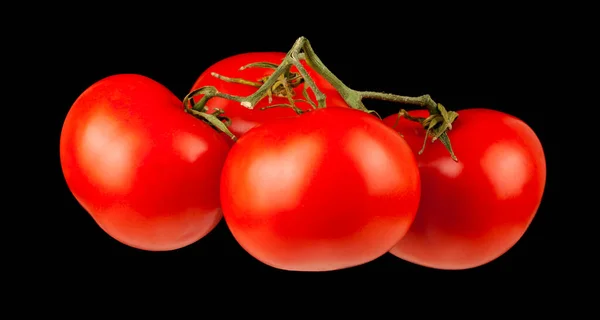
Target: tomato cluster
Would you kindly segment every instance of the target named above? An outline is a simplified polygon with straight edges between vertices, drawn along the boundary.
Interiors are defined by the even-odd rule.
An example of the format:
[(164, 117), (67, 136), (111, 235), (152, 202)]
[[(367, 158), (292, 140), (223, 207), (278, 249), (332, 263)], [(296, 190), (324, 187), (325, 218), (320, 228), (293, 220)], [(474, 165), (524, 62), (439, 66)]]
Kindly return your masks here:
[[(316, 86), (326, 95), (326, 108), (315, 108), (315, 93), (303, 91), (297, 68), (291, 68), (289, 92), (280, 84), (250, 110), (236, 101), (221, 97), (212, 97), (201, 112), (216, 115), (236, 138), (232, 139), (208, 121), (203, 121), (186, 110), (183, 102), (164, 86), (145, 76), (130, 74), (119, 74), (102, 79), (83, 92), (74, 103), (64, 122), (60, 143), (60, 159), (66, 181), (75, 198), (105, 232), (123, 244), (148, 251), (176, 250), (196, 242), (213, 230), (222, 217), (238, 243), (254, 258), (275, 268), (300, 271), (327, 271), (347, 268), (367, 263), (389, 252), (403, 260), (428, 267), (442, 269), (463, 269), (476, 267), (498, 258), (519, 240), (532, 221), (542, 198), (546, 176), (545, 159), (541, 144), (533, 131), (522, 121), (502, 112), (486, 109), (461, 110), (449, 133), (454, 151), (460, 160), (453, 160), (442, 143), (429, 143), (424, 153), (419, 153), (427, 133), (421, 123), (393, 116), (381, 120), (375, 115), (351, 107), (337, 90), (308, 64), (301, 61)], [(274, 71), (263, 64), (279, 65), (286, 56), (285, 52), (241, 53), (218, 62), (202, 73), (190, 91), (209, 86), (220, 92), (243, 97), (253, 94)], [(301, 97), (297, 101), (298, 112), (291, 108), (269, 106), (289, 103), (290, 96)], [(410, 112), (411, 116), (425, 118), (430, 114), (426, 110)], [(262, 62), (264, 67), (240, 67)]]

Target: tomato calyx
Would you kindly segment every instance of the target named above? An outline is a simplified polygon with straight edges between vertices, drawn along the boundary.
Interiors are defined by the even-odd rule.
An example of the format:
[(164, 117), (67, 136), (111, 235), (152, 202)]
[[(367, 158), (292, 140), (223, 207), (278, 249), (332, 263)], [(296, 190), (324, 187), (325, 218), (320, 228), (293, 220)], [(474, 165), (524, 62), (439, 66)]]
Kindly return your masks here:
[[(280, 97), (287, 97), (288, 93), (285, 87), (286, 83), (291, 88), (295, 88), (304, 82), (304, 78), (298, 72), (289, 72), (286, 74), (282, 74), (272, 86), (266, 92), (270, 104), (272, 101), (273, 95)], [(210, 75), (221, 80), (228, 82), (241, 84), (259, 88), (265, 83), (269, 76), (262, 77), (256, 81), (253, 81), (242, 78), (232, 78), (213, 72)], [(255, 62), (240, 67), (239, 70), (244, 70), (250, 68), (258, 68), (277, 69), (278, 65), (270, 62)]]
[[(221, 96), (221, 93), (217, 91), (215, 87), (203, 87), (189, 93), (183, 100), (184, 111), (203, 121), (218, 130), (225, 134), (234, 141), (237, 141), (237, 137), (227, 128), (231, 124), (231, 120), (227, 117), (223, 115), (224, 111), (220, 109), (215, 109), (213, 113), (208, 113), (205, 104), (207, 103), (203, 100), (207, 100), (215, 96)], [(203, 95), (199, 102), (195, 102), (194, 98), (199, 95)]]
[[(259, 101), (269, 94), (277, 83), (287, 91), (287, 96), (290, 103), (283, 105), (275, 105), (291, 107), (300, 115), (303, 111), (294, 106), (295, 100), (290, 93), (290, 84), (285, 80), (289, 76), (291, 67), (296, 67), (302, 78), (304, 85), (312, 90), (317, 101), (313, 108), (326, 108), (326, 95), (319, 89), (302, 64), (301, 60), (306, 61), (307, 65), (320, 75), (335, 88), (350, 108), (373, 114), (381, 118), (375, 111), (369, 109), (364, 105), (363, 100), (368, 99), (379, 100), (417, 106), (425, 108), (429, 111), (430, 116), (424, 119), (410, 117), (406, 111), (400, 110), (399, 115), (409, 120), (421, 123), (427, 132), (426, 137), (432, 136), (432, 141), (440, 140), (446, 148), (454, 162), (458, 160), (452, 149), (451, 143), (447, 131), (452, 129), (452, 122), (458, 117), (458, 113), (451, 111), (447, 111), (443, 105), (437, 103), (427, 94), (415, 97), (379, 92), (353, 90), (346, 85), (326, 67), (316, 54), (308, 40), (304, 37), (300, 37), (296, 41), (284, 59), (277, 67), (269, 62), (268, 67), (275, 69), (273, 73), (263, 81), (261, 86), (252, 94), (246, 97), (235, 96), (221, 93), (213, 95), (239, 102), (243, 106), (249, 109), (253, 109)], [(198, 102), (198, 108), (203, 108), (210, 97), (202, 99)], [(422, 154), (424, 148), (419, 152)]]
[[(307, 91), (307, 87), (301, 74), (287, 70), (279, 76), (271, 87), (267, 87), (265, 94), (268, 99), (269, 105), (273, 100), (273, 96), (280, 97), (289, 99), (287, 104), (273, 104), (259, 109), (264, 110), (279, 107), (287, 107), (291, 108), (298, 114), (302, 114), (310, 111), (312, 109), (302, 110), (296, 106), (296, 102), (303, 102), (308, 104), (315, 110), (317, 106), (310, 98)], [(249, 80), (242, 78), (232, 78), (213, 72), (212, 71), (211, 75), (221, 80), (228, 82), (252, 86), (258, 88), (262, 87), (271, 76), (266, 76), (254, 81)], [(269, 62), (255, 62), (240, 67), (239, 70), (243, 70), (249, 68), (267, 68), (276, 70), (279, 65)], [(303, 90), (302, 92), (304, 99), (296, 99), (294, 88), (303, 85)]]
[(437, 106), (437, 113), (432, 113), (427, 117), (412, 117), (405, 109), (401, 109), (398, 113), (397, 119), (393, 126), (395, 129), (401, 117), (403, 117), (411, 121), (419, 122), (426, 131), (424, 141), (422, 147), (418, 152), (419, 155), (423, 154), (429, 137), (432, 137), (432, 143), (439, 139), (448, 151), (451, 157), (455, 161), (459, 161), (455, 154), (446, 131), (452, 129), (452, 124), (458, 116), (458, 113), (453, 111), (447, 111), (443, 105), (438, 103)]

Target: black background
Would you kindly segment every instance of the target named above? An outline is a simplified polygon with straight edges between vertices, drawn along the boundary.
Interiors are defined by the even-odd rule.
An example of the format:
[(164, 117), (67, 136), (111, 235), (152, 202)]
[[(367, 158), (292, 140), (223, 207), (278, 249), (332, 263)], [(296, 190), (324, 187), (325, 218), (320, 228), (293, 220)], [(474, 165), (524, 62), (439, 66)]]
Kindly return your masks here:
[[(336, 272), (332, 274), (361, 274), (375, 272), (434, 274), (493, 274), (507, 272), (534, 272), (561, 268), (555, 253), (560, 244), (555, 231), (559, 227), (558, 208), (549, 202), (557, 198), (557, 187), (560, 183), (556, 167), (558, 135), (552, 128), (550, 116), (539, 112), (536, 99), (540, 89), (540, 80), (548, 75), (543, 59), (550, 31), (534, 24), (508, 27), (481, 27), (480, 21), (451, 29), (446, 25), (427, 26), (418, 22), (368, 28), (360, 26), (344, 33), (330, 29), (318, 31), (292, 27), (274, 32), (258, 20), (245, 27), (236, 26), (235, 31), (225, 31), (213, 21), (202, 21), (196, 28), (169, 26), (150, 19), (130, 24), (107, 27), (77, 21), (52, 30), (56, 60), (48, 63), (61, 89), (54, 91), (52, 112), (46, 112), (48, 122), (53, 126), (47, 137), (53, 157), (49, 164), (51, 170), (53, 214), (50, 220), (53, 226), (46, 239), (46, 244), (37, 244), (38, 252), (49, 250), (61, 257), (46, 263), (58, 266), (110, 266), (117, 268), (143, 263), (148, 269), (152, 266), (183, 266), (201, 271), (236, 272), (251, 271), (292, 275), (297, 273), (279, 271), (264, 265), (249, 256), (235, 241), (222, 221), (214, 231), (193, 245), (171, 252), (146, 252), (128, 247), (111, 238), (101, 230), (71, 195), (62, 176), (58, 154), (58, 145), (62, 123), (72, 103), (86, 88), (104, 77), (119, 73), (139, 73), (158, 81), (183, 98), (202, 71), (221, 59), (239, 53), (257, 51), (288, 51), (298, 36), (306, 36), (324, 63), (346, 84), (355, 89), (390, 92), (414, 96), (428, 93), (451, 110), (479, 107), (501, 110), (521, 118), (532, 127), (542, 141), (547, 156), (548, 178), (543, 202), (531, 226), (523, 238), (507, 253), (493, 262), (472, 270), (447, 272), (424, 268), (402, 261), (388, 254), (366, 265)], [(367, 106), (385, 116), (398, 111), (398, 105), (369, 101)]]

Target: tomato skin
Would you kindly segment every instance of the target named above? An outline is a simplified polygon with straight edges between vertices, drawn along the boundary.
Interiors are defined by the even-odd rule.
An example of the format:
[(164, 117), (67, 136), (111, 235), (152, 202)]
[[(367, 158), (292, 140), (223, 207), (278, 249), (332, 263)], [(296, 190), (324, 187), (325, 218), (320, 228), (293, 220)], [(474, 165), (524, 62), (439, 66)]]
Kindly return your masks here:
[[(211, 66), (201, 74), (192, 87), (191, 91), (206, 86), (214, 86), (218, 91), (229, 94), (241, 96), (248, 96), (254, 93), (258, 88), (252, 86), (224, 81), (211, 75), (212, 72), (232, 78), (243, 78), (247, 80), (258, 82), (258, 80), (273, 73), (274, 69), (260, 68), (249, 68), (239, 71), (240, 67), (256, 62), (268, 62), (280, 64), (287, 54), (282, 52), (251, 52), (231, 56), (219, 61)], [(293, 117), (297, 115), (291, 108), (276, 108), (261, 110), (259, 109), (269, 105), (290, 103), (287, 98), (273, 96), (273, 101), (269, 104), (267, 96), (263, 99), (251, 110), (244, 107), (238, 102), (216, 97), (210, 99), (206, 106), (210, 114), (217, 108), (225, 111), (224, 115), (230, 118), (232, 122), (229, 128), (233, 134), (239, 137), (255, 126), (272, 120), (284, 117)], [(348, 107), (346, 103), (334, 87), (302, 61), (303, 65), (317, 86), (327, 97), (326, 102), (328, 106)], [(294, 88), (295, 99), (305, 99), (302, 93), (303, 84)], [(313, 109), (308, 103), (297, 102), (296, 105), (303, 110)], [(316, 103), (315, 97), (311, 89), (307, 89), (310, 99)], [(292, 67), (291, 72), (298, 72), (296, 68)]]
[(74, 103), (63, 124), (60, 143), (60, 157), (63, 173), (69, 188), (77, 200), (107, 234), (128, 246), (149, 251), (161, 251), (178, 249), (197, 241), (213, 229), (222, 217), (219, 200), (220, 171), (229, 148), (225, 137), (201, 121), (184, 112), (181, 101), (164, 86), (144, 76), (131, 74), (119, 74), (102, 79), (83, 92)]
[[(535, 216), (543, 195), (546, 177), (546, 161), (541, 143), (531, 128), (521, 120), (502, 112), (486, 109), (467, 109), (458, 112), (459, 116), (448, 133), (459, 162), (454, 162), (440, 141), (428, 142), (423, 154), (416, 156), (419, 166), (422, 184), (422, 195), (419, 210), (412, 226), (404, 238), (391, 250), (392, 254), (404, 260), (427, 267), (452, 270), (478, 267), (498, 258), (515, 245), (525, 232)], [(420, 124), (401, 118), (396, 130), (402, 133), (415, 154), (422, 148), (425, 132)], [(394, 115), (384, 118), (386, 124), (393, 126), (398, 116)], [(427, 111), (410, 111), (413, 116), (428, 117)]]
[(221, 198), (225, 221), (236, 239), (247, 252), (260, 261), (275, 268), (296, 271), (328, 271), (356, 266), (373, 260), (386, 253), (407, 232), (417, 210), (420, 194), (420, 180), (415, 158), (405, 141), (393, 130), (385, 126), (379, 119), (361, 111), (345, 108), (324, 108), (293, 118), (279, 119), (256, 127), (240, 138), (230, 151), (223, 169), (221, 184)]

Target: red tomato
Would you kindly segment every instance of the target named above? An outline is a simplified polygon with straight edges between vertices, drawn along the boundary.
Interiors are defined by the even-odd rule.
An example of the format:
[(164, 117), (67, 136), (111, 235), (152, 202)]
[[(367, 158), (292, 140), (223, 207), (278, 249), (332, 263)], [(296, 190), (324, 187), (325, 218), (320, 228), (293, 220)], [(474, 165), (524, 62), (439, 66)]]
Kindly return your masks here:
[[(285, 59), (286, 53), (278, 52), (254, 52), (231, 56), (216, 63), (203, 72), (192, 87), (192, 91), (205, 86), (214, 86), (218, 91), (229, 94), (241, 96), (249, 96), (259, 88), (248, 85), (228, 82), (217, 78), (211, 75), (212, 72), (231, 78), (241, 78), (251, 81), (257, 82), (261, 79), (272, 74), (274, 70), (266, 68), (249, 68), (239, 71), (240, 67), (257, 62), (268, 62), (279, 64)], [(232, 120), (230, 130), (235, 136), (239, 137), (255, 126), (273, 119), (297, 116), (292, 108), (276, 108), (261, 110), (259, 109), (270, 105), (290, 103), (287, 98), (273, 96), (273, 100), (270, 104), (267, 96), (263, 99), (251, 110), (244, 107), (238, 102), (216, 97), (210, 99), (207, 105), (208, 112), (212, 113), (216, 107), (225, 111), (224, 115)], [(327, 97), (326, 101), (328, 106), (348, 107), (346, 103), (334, 87), (302, 61), (307, 71), (317, 86)], [(305, 99), (302, 93), (303, 83), (294, 89), (296, 99)], [(296, 105), (303, 110), (310, 110), (311, 105), (300, 102)], [(306, 89), (312, 101), (317, 103), (312, 90)], [(296, 68), (292, 67), (291, 72), (298, 72)]]
[[(415, 221), (406, 235), (390, 252), (396, 256), (419, 265), (440, 269), (465, 269), (480, 266), (496, 259), (510, 249), (523, 235), (532, 221), (541, 202), (546, 176), (545, 156), (540, 142), (532, 129), (519, 119), (498, 111), (483, 109), (459, 110), (459, 116), (448, 133), (459, 162), (453, 161), (441, 142), (428, 143), (423, 154), (417, 156), (422, 184), (422, 198)], [(420, 124), (401, 118), (397, 127), (415, 153), (422, 148), (425, 132)], [(383, 120), (392, 127), (398, 116), (392, 115)], [(410, 112), (411, 116), (428, 117), (427, 111)]]
[(219, 201), (220, 171), (229, 148), (226, 138), (208, 125), (183, 111), (182, 102), (164, 86), (148, 78), (139, 75), (123, 74), (108, 77), (94, 84), (81, 94), (70, 109), (63, 126), (60, 143), (60, 158), (65, 179), (74, 196), (106, 233), (124, 244), (144, 250), (157, 251), (177, 249), (197, 241), (213, 229), (222, 217)]
[(278, 119), (256, 127), (240, 138), (230, 151), (223, 169), (221, 184), (221, 201), (226, 222), (235, 238), (245, 250), (261, 262), (276, 268), (295, 271), (327, 271), (351, 267), (369, 262), (386, 253), (407, 232), (417, 210), (420, 194), (419, 172), (412, 151), (401, 137), (375, 117), (364, 112), (346, 108), (324, 108), (293, 118)]

